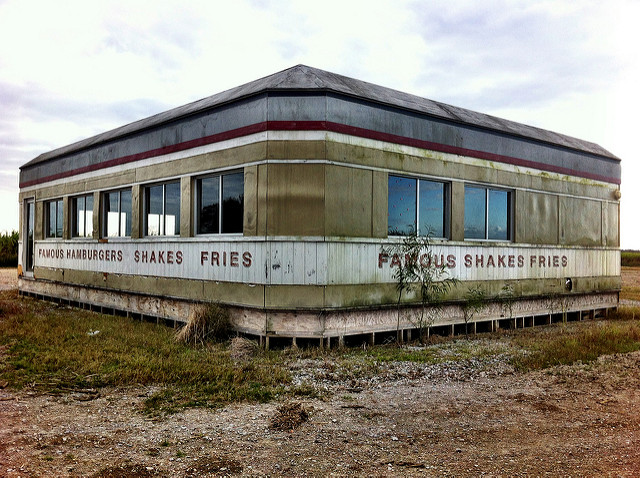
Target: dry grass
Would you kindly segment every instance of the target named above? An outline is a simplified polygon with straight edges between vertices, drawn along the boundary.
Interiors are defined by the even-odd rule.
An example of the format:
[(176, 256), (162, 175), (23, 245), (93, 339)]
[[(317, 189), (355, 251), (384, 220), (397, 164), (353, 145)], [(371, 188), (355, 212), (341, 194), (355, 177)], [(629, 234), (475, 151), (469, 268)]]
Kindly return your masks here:
[(640, 267), (622, 267), (622, 277), (623, 285), (620, 298), (624, 300), (629, 300), (640, 301)]
[(193, 307), (187, 322), (179, 331), (176, 335), (176, 340), (181, 343), (193, 345), (203, 345), (208, 342), (223, 341), (227, 339), (232, 331), (231, 321), (228, 310), (218, 304), (212, 303), (210, 304), (199, 304)]
[(269, 427), (274, 430), (289, 431), (294, 429), (309, 419), (309, 412), (298, 402), (290, 402), (282, 405), (276, 410), (276, 412), (270, 421)]
[(17, 289), (18, 285), (17, 270), (14, 266), (10, 268), (0, 268), (0, 290), (13, 289)]

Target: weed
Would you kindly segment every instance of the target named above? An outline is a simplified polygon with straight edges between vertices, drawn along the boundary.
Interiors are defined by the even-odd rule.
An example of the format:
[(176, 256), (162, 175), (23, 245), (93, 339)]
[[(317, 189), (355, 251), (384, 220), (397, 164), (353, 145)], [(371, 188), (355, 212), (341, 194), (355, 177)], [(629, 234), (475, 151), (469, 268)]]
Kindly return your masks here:
[(289, 394), (295, 397), (316, 398), (320, 398), (322, 394), (314, 384), (306, 381), (298, 385), (289, 388)]

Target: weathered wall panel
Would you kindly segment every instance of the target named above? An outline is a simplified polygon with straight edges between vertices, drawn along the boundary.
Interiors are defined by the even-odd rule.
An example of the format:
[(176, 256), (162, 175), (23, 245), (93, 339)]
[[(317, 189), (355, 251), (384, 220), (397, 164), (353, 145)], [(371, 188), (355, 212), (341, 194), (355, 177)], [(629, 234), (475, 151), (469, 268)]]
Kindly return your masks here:
[(620, 208), (618, 203), (609, 202), (602, 204), (603, 210), (603, 245), (610, 247), (620, 247), (620, 228), (619, 221), (620, 213), (619, 215)]
[(599, 246), (602, 242), (602, 214), (601, 203), (596, 201), (564, 196), (559, 198), (560, 222), (560, 244), (570, 245), (593, 246)]
[(373, 179), (372, 171), (368, 170), (335, 166), (326, 166), (326, 191), (330, 191), (325, 200), (325, 235), (332, 236), (361, 237), (370, 237), (372, 233)]
[(559, 197), (555, 195), (535, 193), (526, 191), (517, 191), (516, 196), (516, 211), (515, 216), (516, 238), (516, 242), (534, 244), (558, 244), (559, 220), (558, 216), (559, 208)]
[(324, 219), (325, 197), (325, 166), (317, 164), (271, 164), (268, 169), (267, 214), (267, 234), (271, 236), (319, 236), (324, 235), (325, 227)]

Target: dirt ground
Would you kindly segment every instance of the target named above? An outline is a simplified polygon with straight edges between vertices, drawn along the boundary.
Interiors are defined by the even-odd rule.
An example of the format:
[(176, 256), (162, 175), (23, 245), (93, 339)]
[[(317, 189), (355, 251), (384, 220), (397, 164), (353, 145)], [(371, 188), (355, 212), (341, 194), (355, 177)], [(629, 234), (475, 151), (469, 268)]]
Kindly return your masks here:
[(506, 361), (493, 357), (481, 362), (432, 365), (400, 363), (382, 380), (340, 382), (326, 379), (331, 365), (318, 360), (301, 361), (293, 371), (294, 377), (325, 377), (321, 384), (328, 389), (323, 398), (288, 401), (289, 412), (307, 414), (309, 419), (287, 423), (278, 412), (283, 402), (232, 405), (220, 410), (191, 409), (166, 418), (150, 419), (136, 411), (139, 404), (155, 390), (149, 388), (109, 389), (93, 395), (37, 396), (0, 389), (0, 477), (50, 476), (137, 477), (167, 476), (435, 476), (466, 477), (567, 476), (640, 477), (640, 352), (603, 357), (594, 364), (564, 366), (541, 372), (523, 374), (514, 372)]

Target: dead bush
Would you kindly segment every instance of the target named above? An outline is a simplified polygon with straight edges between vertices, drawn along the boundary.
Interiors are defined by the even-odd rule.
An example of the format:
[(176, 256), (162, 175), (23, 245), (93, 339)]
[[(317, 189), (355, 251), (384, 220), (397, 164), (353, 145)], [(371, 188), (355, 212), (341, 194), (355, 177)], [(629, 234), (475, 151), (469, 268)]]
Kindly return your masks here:
[(298, 402), (289, 402), (291, 403), (286, 403), (279, 407), (270, 421), (269, 427), (274, 430), (287, 431), (292, 430), (308, 420), (309, 416), (309, 412)]
[(248, 360), (255, 356), (258, 352), (259, 348), (258, 344), (254, 341), (243, 337), (235, 337), (231, 340), (230, 349), (230, 357), (237, 361)]
[(208, 304), (200, 304), (193, 307), (186, 324), (180, 329), (176, 335), (176, 340), (183, 343), (194, 345), (203, 344), (209, 341), (219, 341), (226, 340), (232, 332), (231, 320), (228, 310), (219, 304), (213, 303)]

